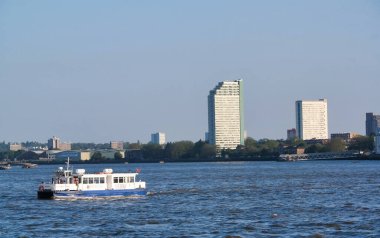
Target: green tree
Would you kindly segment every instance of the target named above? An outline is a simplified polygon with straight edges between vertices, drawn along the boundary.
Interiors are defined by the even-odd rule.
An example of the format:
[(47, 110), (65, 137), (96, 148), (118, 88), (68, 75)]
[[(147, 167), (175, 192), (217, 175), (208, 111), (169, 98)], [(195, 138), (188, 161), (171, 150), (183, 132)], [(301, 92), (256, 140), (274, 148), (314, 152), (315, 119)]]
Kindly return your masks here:
[(305, 152), (306, 153), (319, 153), (326, 152), (328, 151), (327, 147), (319, 143), (315, 144), (313, 144), (306, 147)]
[(100, 161), (104, 159), (104, 158), (101, 153), (102, 152), (97, 151), (95, 152), (94, 153), (91, 157), (91, 160), (96, 161)]
[(204, 159), (208, 158), (212, 158), (216, 156), (216, 149), (215, 145), (211, 145), (211, 144), (206, 143), (201, 147), (200, 154), (200, 158), (204, 158)]
[(339, 138), (333, 138), (335, 139), (331, 139), (329, 143), (327, 145), (327, 150), (330, 152), (341, 152), (345, 151), (346, 147), (345, 141)]
[(350, 150), (370, 151), (372, 151), (374, 148), (374, 137), (372, 136), (360, 136), (353, 138), (350, 142), (348, 148)]
[(280, 145), (279, 141), (266, 139), (262, 139), (258, 141), (258, 145), (260, 150), (260, 153), (263, 155), (271, 155), (278, 154), (279, 145)]
[(152, 160), (156, 161), (164, 159), (164, 151), (161, 145), (155, 144), (150, 144), (143, 145), (141, 150), (142, 150), (143, 155), (144, 159), (148, 160)]
[(143, 146), (142, 145), (139, 141), (137, 143), (133, 143), (127, 144), (127, 147), (125, 148), (130, 149), (142, 149)]
[(178, 142), (170, 143), (169, 142), (165, 148), (165, 155), (170, 159), (174, 159), (187, 158), (191, 157), (192, 152), (191, 150), (193, 149), (194, 143), (190, 141), (180, 141)]
[(204, 159), (212, 157), (215, 157), (216, 151), (216, 149), (214, 145), (211, 145), (205, 142), (206, 141), (198, 140), (193, 146), (191, 153), (188, 154), (189, 157), (196, 158), (200, 158)]
[(252, 155), (253, 154), (258, 154), (260, 151), (259, 146), (257, 142), (257, 141), (250, 137), (248, 137), (245, 141), (245, 149), (247, 153)]
[(122, 160), (123, 158), (123, 156), (121, 152), (119, 151), (118, 151), (114, 153), (114, 159), (117, 160)]

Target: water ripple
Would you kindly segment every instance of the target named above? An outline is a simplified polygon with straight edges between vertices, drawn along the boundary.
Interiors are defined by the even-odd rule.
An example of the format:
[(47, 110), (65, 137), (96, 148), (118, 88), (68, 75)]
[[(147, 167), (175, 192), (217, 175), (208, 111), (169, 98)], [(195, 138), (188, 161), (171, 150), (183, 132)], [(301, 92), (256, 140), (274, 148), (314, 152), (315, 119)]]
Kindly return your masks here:
[[(8, 171), (0, 171), (0, 180), (8, 182), (0, 184), (0, 213), (2, 217), (0, 221), (0, 237), (177, 237), (310, 237), (314, 238), (327, 237), (377, 237), (380, 232), (380, 205), (378, 201), (380, 194), (380, 162), (372, 161), (362, 161), (358, 164), (347, 161), (317, 161), (304, 163), (246, 162), (230, 163), (217, 163), (145, 164), (139, 165), (143, 170), (141, 179), (147, 181), (149, 191), (147, 197), (133, 197), (113, 199), (65, 200), (52, 200), (44, 201), (36, 199), (36, 188), (41, 180), (48, 180), (56, 166), (40, 166), (35, 169), (27, 170), (15, 167)], [(83, 165), (87, 171), (98, 171), (106, 167), (113, 167), (120, 171), (128, 169), (127, 165)]]

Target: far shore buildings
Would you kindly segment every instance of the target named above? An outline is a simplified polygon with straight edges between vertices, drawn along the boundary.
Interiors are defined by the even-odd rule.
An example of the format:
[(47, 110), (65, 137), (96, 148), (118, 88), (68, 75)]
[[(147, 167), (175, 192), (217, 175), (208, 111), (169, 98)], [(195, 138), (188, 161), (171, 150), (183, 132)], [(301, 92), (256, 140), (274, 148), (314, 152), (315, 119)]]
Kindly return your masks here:
[(9, 146), (9, 150), (12, 151), (17, 151), (22, 150), (22, 145), (17, 143), (11, 143)]
[(296, 101), (296, 129), (298, 138), (303, 140), (324, 139), (328, 139), (328, 118), (327, 99), (321, 99), (317, 100), (302, 100)]
[(377, 135), (380, 125), (380, 115), (375, 115), (372, 113), (366, 113), (366, 136)]
[(59, 138), (55, 136), (52, 137), (54, 138), (49, 139), (48, 142), (48, 149), (51, 150), (63, 150), (63, 151), (67, 150), (71, 150), (71, 143), (63, 142), (61, 142)]
[(293, 129), (288, 129), (287, 132), (287, 140), (292, 140), (297, 138), (297, 133), (295, 128), (291, 128)]
[(122, 150), (124, 149), (124, 145), (123, 141), (111, 141), (110, 144), (110, 148), (116, 150)]
[(361, 134), (350, 132), (348, 133), (332, 133), (331, 135), (331, 139), (339, 139), (337, 138), (344, 140), (345, 142), (349, 142), (351, 140), (356, 137), (359, 137), (360, 135)]
[(54, 138), (50, 138), (48, 141), (48, 149), (50, 150), (54, 150), (59, 149), (60, 143), (60, 139), (58, 137), (54, 136), (53, 137)]
[(375, 135), (375, 152), (376, 154), (380, 154), (380, 135), (379, 133), (376, 137)]
[(216, 146), (217, 151), (224, 149), (235, 149), (239, 145), (244, 145), (244, 131), (243, 108), (243, 80), (238, 80), (234, 81), (225, 81), (221, 82), (212, 90), (210, 92), (208, 96), (208, 142)]
[(159, 132), (151, 134), (151, 142), (152, 144), (163, 145), (166, 143), (166, 137), (165, 133)]

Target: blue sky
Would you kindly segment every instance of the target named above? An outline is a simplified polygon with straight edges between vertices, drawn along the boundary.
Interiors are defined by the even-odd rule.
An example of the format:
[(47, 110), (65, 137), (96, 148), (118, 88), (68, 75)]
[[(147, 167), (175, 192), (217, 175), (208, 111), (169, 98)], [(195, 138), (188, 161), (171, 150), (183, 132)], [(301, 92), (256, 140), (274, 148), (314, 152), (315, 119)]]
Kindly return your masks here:
[(243, 79), (245, 86), (245, 125), (248, 135), (256, 139), (265, 138), (277, 139), (286, 137), (286, 129), (295, 127), (295, 100), (327, 98), (329, 105), (329, 133), (342, 132), (365, 132), (365, 112), (380, 113), (380, 2), (375, 0), (307, 1), (216, 1), (113, 1), (32, 1), (24, 0), (12, 1), (0, 0), (0, 140), (16, 142), (29, 140), (45, 142), (54, 134), (65, 141), (78, 142), (107, 142), (111, 140), (136, 141), (149, 142), (151, 132), (161, 131), (166, 133), (168, 141), (190, 140), (195, 141), (204, 138), (204, 133), (207, 129), (207, 94), (219, 81)]

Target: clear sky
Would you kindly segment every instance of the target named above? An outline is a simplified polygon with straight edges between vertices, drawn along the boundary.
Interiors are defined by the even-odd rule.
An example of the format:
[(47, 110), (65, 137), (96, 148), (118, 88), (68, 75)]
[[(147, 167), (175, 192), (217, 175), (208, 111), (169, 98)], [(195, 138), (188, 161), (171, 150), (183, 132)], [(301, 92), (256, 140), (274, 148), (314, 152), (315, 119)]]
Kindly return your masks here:
[(195, 141), (203, 138), (207, 127), (207, 94), (219, 81), (243, 79), (245, 86), (245, 125), (248, 135), (256, 139), (265, 138), (278, 139), (286, 137), (286, 129), (295, 127), (295, 101), (299, 99), (312, 99), (327, 98), (329, 111), (329, 133), (342, 132), (354, 132), (365, 133), (365, 112), (380, 113), (380, 0), (259, 1), (248, 0), (130, 1), (126, 0), (92, 1), (67, 0), (61, 1), (0, 0), (0, 139), (7, 142), (36, 141), (45, 142), (54, 135), (71, 142), (107, 142), (114, 140), (149, 142), (151, 132), (165, 132), (168, 141), (190, 140)]

